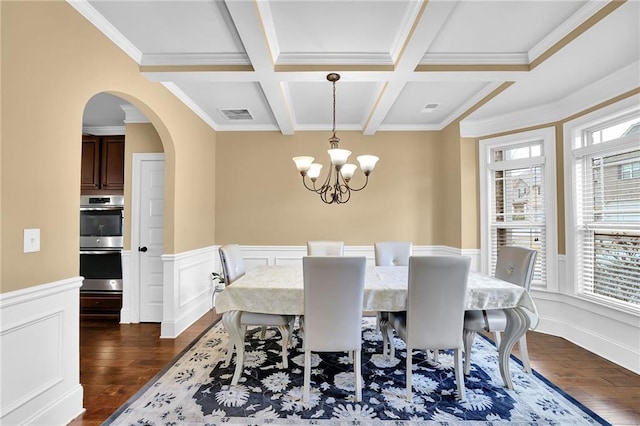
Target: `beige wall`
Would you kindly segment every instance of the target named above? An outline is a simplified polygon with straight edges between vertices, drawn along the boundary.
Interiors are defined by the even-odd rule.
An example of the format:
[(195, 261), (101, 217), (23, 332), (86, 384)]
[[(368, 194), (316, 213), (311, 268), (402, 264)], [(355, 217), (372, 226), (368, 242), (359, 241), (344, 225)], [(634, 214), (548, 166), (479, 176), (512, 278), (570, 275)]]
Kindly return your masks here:
[(441, 146), (442, 152), (439, 161), (435, 170), (437, 172), (439, 197), (437, 224), (440, 232), (438, 244), (454, 247), (460, 247), (461, 235), (461, 206), (460, 189), (461, 181), (460, 136), (458, 123), (454, 122), (445, 128), (441, 133)]
[[(338, 132), (342, 148), (352, 150), (352, 157), (367, 153), (379, 156), (380, 160), (370, 178), (369, 186), (361, 192), (352, 193), (351, 201), (343, 205), (324, 205), (317, 194), (305, 190), (291, 157), (299, 155), (311, 155), (327, 167), (328, 132), (298, 132), (292, 136), (284, 136), (277, 132), (223, 132), (217, 134), (216, 243), (221, 244), (236, 242), (247, 245), (304, 245), (309, 239), (340, 239), (351, 245), (368, 245), (379, 240), (411, 240), (416, 244), (442, 244), (439, 219), (442, 215), (443, 180), (439, 176), (443, 143), (440, 132), (379, 132), (373, 136), (364, 136), (358, 132)], [(359, 170), (354, 178), (354, 186), (362, 183), (363, 175)]]
[[(108, 92), (124, 98), (136, 106), (150, 119), (162, 141), (166, 158), (165, 253), (177, 253), (214, 244), (215, 197), (214, 192), (215, 132), (158, 83), (151, 82), (141, 75), (137, 64), (122, 52), (69, 5), (61, 1), (1, 1), (1, 72), (2, 84), (1, 117), (0, 202), (3, 207), (0, 230), (1, 292), (20, 289), (78, 275), (79, 190), (82, 114), (87, 101), (97, 93)], [(26, 227), (41, 229), (41, 251), (36, 253), (23, 253), (23, 231)]]
[(480, 217), (479, 178), (479, 146), (477, 140), (472, 138), (461, 138), (460, 143), (461, 184), (460, 187), (461, 211), (461, 239), (460, 248), (465, 249), (480, 249)]

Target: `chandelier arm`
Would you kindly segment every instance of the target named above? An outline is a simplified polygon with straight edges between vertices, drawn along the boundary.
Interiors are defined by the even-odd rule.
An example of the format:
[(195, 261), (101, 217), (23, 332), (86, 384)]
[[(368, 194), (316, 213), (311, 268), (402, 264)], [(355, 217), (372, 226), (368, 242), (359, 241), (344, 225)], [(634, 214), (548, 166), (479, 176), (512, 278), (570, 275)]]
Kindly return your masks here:
[(302, 179), (304, 187), (308, 190), (314, 192), (318, 194), (320, 194), (320, 192), (321, 188), (316, 188), (315, 186), (315, 182), (312, 181), (313, 187), (308, 186), (308, 185), (304, 175), (302, 178)]
[(366, 179), (365, 182), (362, 187), (358, 188), (355, 188), (348, 186), (351, 191), (360, 191), (366, 187), (368, 183), (369, 177), (368, 173), (366, 176), (365, 174)]

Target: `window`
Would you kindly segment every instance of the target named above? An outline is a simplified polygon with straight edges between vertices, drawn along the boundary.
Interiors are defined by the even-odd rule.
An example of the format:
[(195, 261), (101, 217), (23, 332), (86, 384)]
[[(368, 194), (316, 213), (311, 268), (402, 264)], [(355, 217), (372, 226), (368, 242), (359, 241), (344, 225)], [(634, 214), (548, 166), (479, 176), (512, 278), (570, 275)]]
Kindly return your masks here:
[(568, 124), (570, 135), (567, 159), (570, 163), (572, 207), (572, 214), (566, 228), (573, 231), (567, 238), (574, 238), (576, 243), (573, 255), (573, 266), (576, 283), (575, 292), (582, 296), (625, 309), (637, 310), (640, 306), (640, 134), (640, 109), (637, 105), (633, 108), (600, 118), (596, 124), (587, 122)]
[(640, 161), (629, 163), (619, 165), (620, 175), (620, 179), (640, 179)]
[(555, 238), (555, 214), (553, 208), (555, 201), (554, 133), (553, 128), (480, 141), (481, 200), (483, 271), (493, 274), (500, 246), (515, 245), (532, 248), (538, 251), (532, 286), (544, 288), (551, 282), (555, 287), (555, 280), (550, 280), (549, 276), (555, 276), (548, 259), (555, 256), (556, 251)]

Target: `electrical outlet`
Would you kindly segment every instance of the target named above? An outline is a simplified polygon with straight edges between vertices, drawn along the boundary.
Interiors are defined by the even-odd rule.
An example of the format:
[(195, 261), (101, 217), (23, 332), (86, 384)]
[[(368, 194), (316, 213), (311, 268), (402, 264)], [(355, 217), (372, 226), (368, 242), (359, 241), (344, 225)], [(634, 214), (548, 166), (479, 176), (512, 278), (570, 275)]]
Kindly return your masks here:
[(24, 253), (36, 252), (40, 252), (40, 229), (24, 229)]

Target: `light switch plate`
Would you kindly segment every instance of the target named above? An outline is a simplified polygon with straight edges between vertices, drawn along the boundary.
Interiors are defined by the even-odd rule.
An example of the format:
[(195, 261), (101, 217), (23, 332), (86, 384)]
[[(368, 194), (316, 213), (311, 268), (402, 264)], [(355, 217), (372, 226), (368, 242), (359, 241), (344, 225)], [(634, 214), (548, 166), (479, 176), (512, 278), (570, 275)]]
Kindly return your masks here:
[(24, 253), (36, 252), (40, 252), (40, 229), (24, 229)]

